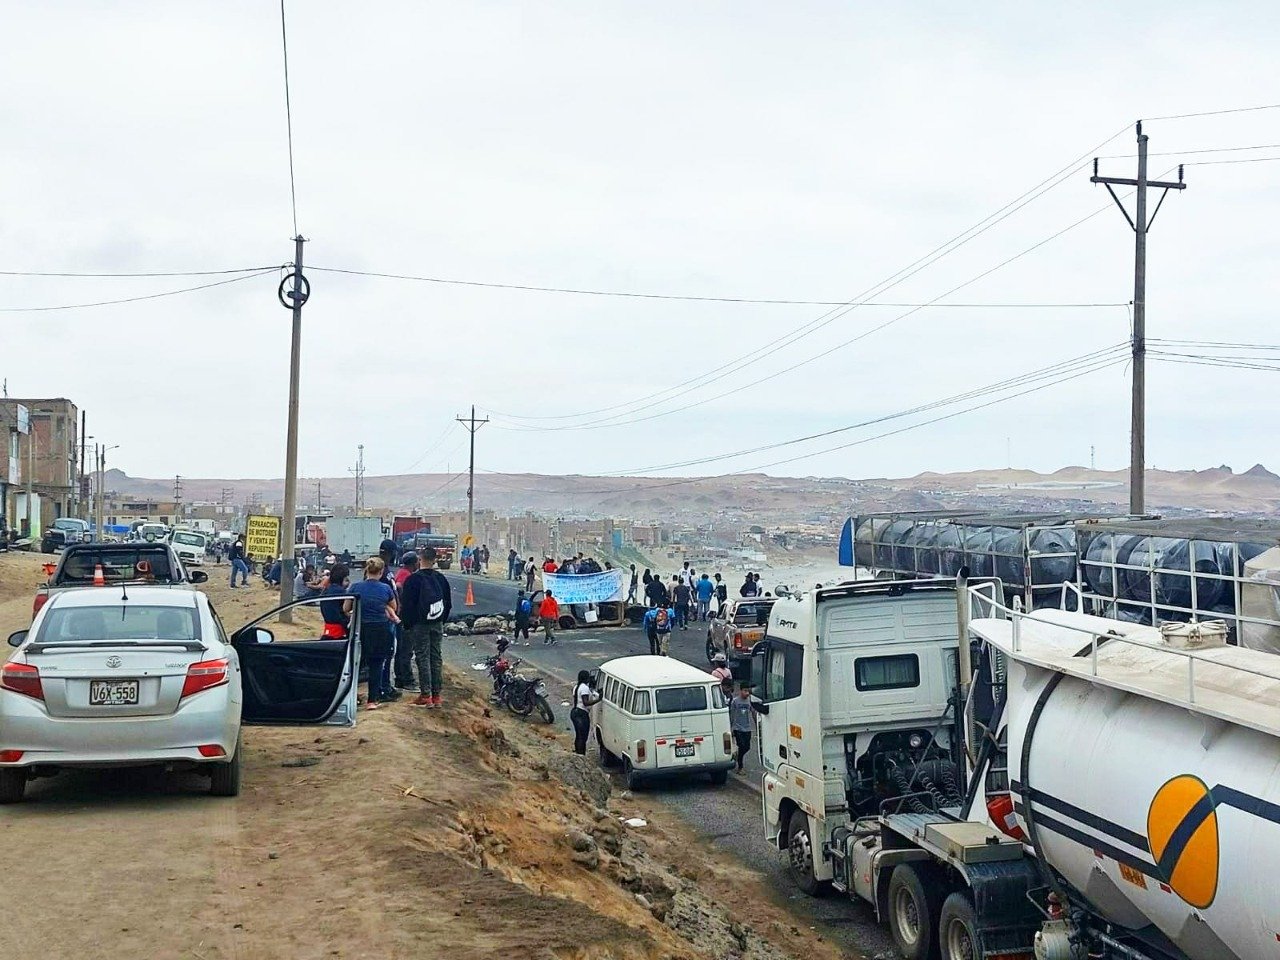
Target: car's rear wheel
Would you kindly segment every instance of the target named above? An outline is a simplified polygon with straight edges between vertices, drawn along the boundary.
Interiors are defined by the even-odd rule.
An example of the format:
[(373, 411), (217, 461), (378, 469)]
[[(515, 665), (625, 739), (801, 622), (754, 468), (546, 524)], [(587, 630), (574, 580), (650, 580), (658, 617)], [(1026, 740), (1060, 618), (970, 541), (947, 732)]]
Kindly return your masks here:
[(26, 785), (28, 780), (28, 774), (26, 770), (21, 768), (10, 768), (0, 770), (0, 804), (9, 804), (21, 802), (24, 798)]
[(229, 762), (212, 765), (211, 772), (210, 794), (214, 796), (230, 797), (238, 795), (241, 783), (242, 737), (238, 735), (233, 757)]
[(728, 778), (728, 770), (722, 770), (711, 771), (710, 776), (710, 780), (713, 785), (719, 786), (726, 785)]
[(706, 657), (708, 662), (712, 662), (717, 651), (717, 648), (714, 642), (710, 631), (707, 636), (706, 645)]

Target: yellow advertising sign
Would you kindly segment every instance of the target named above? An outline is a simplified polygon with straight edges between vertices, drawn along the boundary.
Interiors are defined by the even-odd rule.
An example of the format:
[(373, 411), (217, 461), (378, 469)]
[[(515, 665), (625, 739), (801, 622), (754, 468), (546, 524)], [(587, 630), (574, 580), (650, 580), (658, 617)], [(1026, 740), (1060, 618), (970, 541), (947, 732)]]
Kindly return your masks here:
[(469, 547), (473, 547), (475, 543), (475, 537), (471, 534), (465, 534), (462, 541), (462, 546)]
[(249, 515), (246, 521), (245, 546), (246, 553), (251, 554), (257, 559), (268, 557), (273, 559), (279, 555), (280, 531), (281, 521), (280, 517), (265, 515)]

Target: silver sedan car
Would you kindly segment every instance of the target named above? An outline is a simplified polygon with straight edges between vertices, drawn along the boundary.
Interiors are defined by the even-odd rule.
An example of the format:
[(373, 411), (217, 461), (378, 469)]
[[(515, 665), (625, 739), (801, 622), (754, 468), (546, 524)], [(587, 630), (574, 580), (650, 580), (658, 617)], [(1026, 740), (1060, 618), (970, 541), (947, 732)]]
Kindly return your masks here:
[[(40, 611), (29, 629), (11, 635), (12, 656), (0, 666), (0, 804), (21, 801), (30, 778), (53, 775), (64, 769), (155, 765), (196, 770), (208, 774), (214, 795), (235, 796), (241, 784), (241, 724), (302, 724), (355, 725), (359, 629), (346, 638), (278, 639), (260, 624), (279, 614), (280, 607), (228, 635), (205, 593), (128, 584), (70, 591), (55, 595)], [(292, 608), (342, 600), (313, 598), (286, 605)]]

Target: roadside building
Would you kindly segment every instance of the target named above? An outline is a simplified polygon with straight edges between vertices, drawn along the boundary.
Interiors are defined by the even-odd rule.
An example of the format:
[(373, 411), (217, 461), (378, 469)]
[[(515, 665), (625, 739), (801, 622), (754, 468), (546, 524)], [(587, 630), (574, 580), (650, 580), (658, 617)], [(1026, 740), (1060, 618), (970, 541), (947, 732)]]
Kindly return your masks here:
[(76, 515), (78, 511), (77, 492), (79, 473), (79, 413), (74, 403), (64, 398), (37, 399), (1, 398), (0, 403), (0, 504), (0, 509), (10, 524), (28, 535), (26, 495), (30, 487), (35, 511), (29, 533), (36, 536), (56, 518)]

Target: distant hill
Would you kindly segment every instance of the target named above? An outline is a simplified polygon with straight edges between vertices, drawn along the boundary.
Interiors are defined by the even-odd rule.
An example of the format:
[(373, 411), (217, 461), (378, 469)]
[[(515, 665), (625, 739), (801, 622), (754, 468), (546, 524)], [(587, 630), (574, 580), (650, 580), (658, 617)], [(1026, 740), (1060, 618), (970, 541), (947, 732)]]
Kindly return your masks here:
[[(1070, 465), (1050, 474), (1004, 469), (945, 474), (926, 472), (913, 477), (852, 480), (841, 478), (790, 478), (751, 474), (696, 478), (608, 477), (486, 473), (476, 476), (476, 506), (510, 516), (525, 513), (571, 517), (617, 516), (643, 520), (703, 522), (713, 519), (776, 523), (834, 520), (858, 511), (969, 508), (997, 510), (1123, 510), (1127, 503), (1127, 471), (1097, 471)], [(1225, 466), (1197, 471), (1147, 471), (1147, 509), (1269, 515), (1280, 512), (1280, 477), (1259, 464), (1240, 474)], [(427, 511), (466, 508), (466, 474), (407, 474), (365, 477), (365, 501), (369, 506)], [(281, 501), (282, 479), (182, 478), (186, 501), (219, 501), (225, 492), (230, 503)], [(133, 478), (118, 470), (109, 470), (106, 488), (128, 495), (163, 500), (172, 498), (173, 480)], [(319, 479), (322, 504), (352, 506), (355, 485), (350, 477)], [(299, 508), (315, 503), (316, 478), (299, 482)]]

